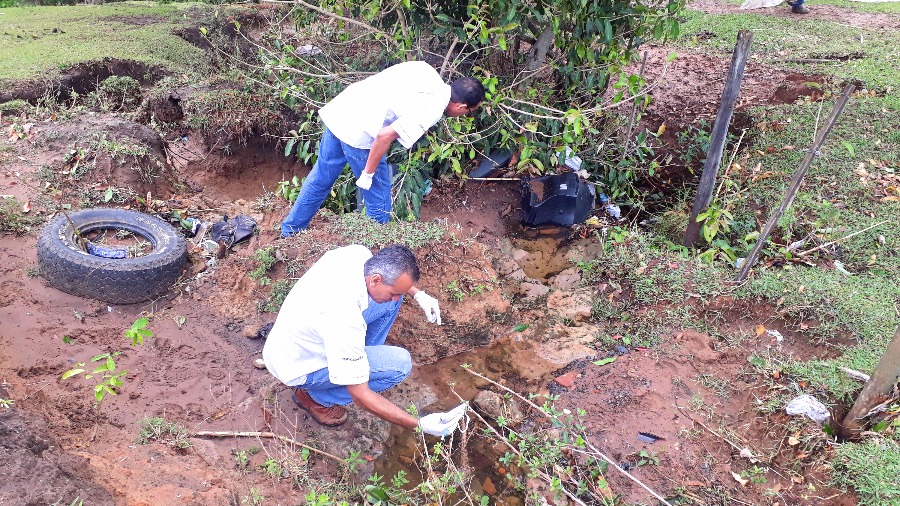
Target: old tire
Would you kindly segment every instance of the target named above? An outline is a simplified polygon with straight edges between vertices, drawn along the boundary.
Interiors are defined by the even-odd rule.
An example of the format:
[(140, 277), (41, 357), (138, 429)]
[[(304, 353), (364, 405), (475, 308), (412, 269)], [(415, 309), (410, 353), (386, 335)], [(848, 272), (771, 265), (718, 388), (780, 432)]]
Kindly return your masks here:
[[(62, 291), (72, 294), (118, 304), (136, 303), (156, 298), (174, 284), (184, 269), (187, 257), (186, 242), (183, 236), (167, 223), (153, 216), (133, 211), (111, 208), (97, 208), (68, 213), (69, 219), (64, 215), (58, 216), (48, 223), (41, 232), (37, 243), (38, 261), (41, 273), (50, 285)], [(137, 258), (109, 259), (89, 254), (77, 245), (73, 225), (81, 234), (104, 229), (123, 229), (140, 235), (154, 247), (149, 254)]]

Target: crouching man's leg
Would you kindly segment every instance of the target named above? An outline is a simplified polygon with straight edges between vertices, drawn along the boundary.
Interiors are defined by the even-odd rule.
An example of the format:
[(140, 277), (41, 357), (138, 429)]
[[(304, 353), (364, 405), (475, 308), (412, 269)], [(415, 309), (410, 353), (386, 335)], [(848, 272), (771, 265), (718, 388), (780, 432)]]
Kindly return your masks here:
[[(293, 400), (301, 408), (309, 412), (318, 423), (328, 426), (342, 425), (347, 419), (347, 413), (343, 406), (356, 400), (361, 407), (391, 422), (406, 426), (412, 421), (412, 429), (417, 424), (412, 417), (399, 415), (394, 411), (399, 409), (381, 396), (373, 397), (365, 393), (377, 394), (401, 382), (411, 373), (412, 364), (409, 352), (402, 348), (391, 346), (366, 346), (366, 352), (370, 368), (369, 383), (360, 385), (336, 385), (330, 382), (327, 368), (323, 368), (308, 375), (305, 382), (295, 388)], [(384, 413), (384, 409), (395, 413)], [(385, 403), (395, 409), (390, 409)]]

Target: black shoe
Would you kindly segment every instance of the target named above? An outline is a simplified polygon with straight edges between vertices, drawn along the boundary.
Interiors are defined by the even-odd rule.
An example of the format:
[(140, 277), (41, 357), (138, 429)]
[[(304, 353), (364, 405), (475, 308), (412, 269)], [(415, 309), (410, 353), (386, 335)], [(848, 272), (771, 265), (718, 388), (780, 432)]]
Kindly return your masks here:
[(791, 8), (791, 12), (795, 14), (807, 14), (810, 12), (809, 9), (804, 6), (805, 5), (799, 4), (801, 5), (792, 5)]

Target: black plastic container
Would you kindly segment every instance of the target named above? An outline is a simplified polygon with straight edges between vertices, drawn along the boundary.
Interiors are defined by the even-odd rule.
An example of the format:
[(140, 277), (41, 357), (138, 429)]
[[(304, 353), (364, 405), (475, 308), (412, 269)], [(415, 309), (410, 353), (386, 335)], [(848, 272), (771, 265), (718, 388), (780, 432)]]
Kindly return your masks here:
[(593, 209), (595, 198), (595, 191), (593, 186), (583, 181), (574, 173), (561, 174), (523, 180), (522, 185), (523, 207), (523, 225), (532, 227), (543, 226), (568, 226), (585, 221)]

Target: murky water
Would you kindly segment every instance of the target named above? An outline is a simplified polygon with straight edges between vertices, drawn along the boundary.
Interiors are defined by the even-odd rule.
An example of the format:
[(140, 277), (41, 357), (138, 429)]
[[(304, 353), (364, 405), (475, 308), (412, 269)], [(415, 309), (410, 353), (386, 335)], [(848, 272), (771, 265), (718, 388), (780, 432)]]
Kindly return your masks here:
[(529, 278), (544, 281), (573, 265), (566, 258), (568, 242), (567, 238), (570, 232), (569, 228), (551, 228), (547, 229), (523, 229), (510, 239), (516, 248), (526, 251), (529, 255), (517, 260)]
[[(512, 334), (490, 346), (443, 359), (433, 364), (417, 368), (407, 381), (419, 382), (431, 388), (440, 400), (427, 408), (427, 412), (447, 410), (459, 404), (459, 398), (471, 401), (480, 390), (488, 388), (490, 383), (466, 371), (462, 364), (469, 364), (470, 368), (522, 394), (536, 393), (543, 389), (559, 366), (543, 359), (535, 353), (533, 343), (524, 340), (517, 334)], [(520, 498), (507, 485), (506, 470), (497, 460), (505, 452), (504, 448), (480, 436), (480, 424), (473, 423), (471, 431), (465, 434), (455, 433), (453, 452), (457, 464), (466, 463), (471, 474), (473, 491), (480, 494), (486, 479), (496, 488), (494, 504), (521, 504)], [(411, 486), (422, 481), (422, 473), (416, 466), (422, 462), (421, 448), (417, 446), (419, 436), (412, 432), (394, 427), (386, 444), (387, 450), (376, 462), (375, 471), (388, 481), (400, 471), (406, 471)], [(431, 444), (433, 437), (426, 440)]]

